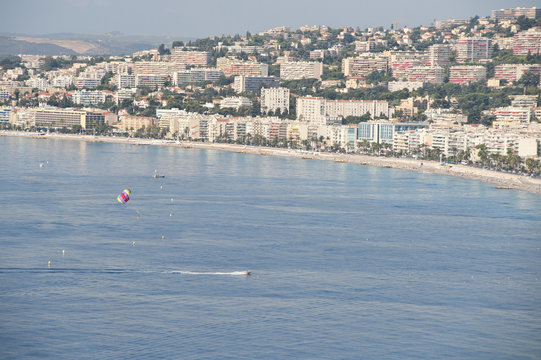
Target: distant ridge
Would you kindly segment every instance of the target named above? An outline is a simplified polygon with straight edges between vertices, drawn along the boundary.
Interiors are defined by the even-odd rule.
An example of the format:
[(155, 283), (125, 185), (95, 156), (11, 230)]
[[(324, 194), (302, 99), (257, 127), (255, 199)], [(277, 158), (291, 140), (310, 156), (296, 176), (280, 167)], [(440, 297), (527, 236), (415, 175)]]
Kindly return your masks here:
[(125, 35), (118, 32), (103, 34), (76, 34), (66, 33), (37, 35), (17, 34), (0, 34), (0, 55), (32, 54), (49, 56), (60, 55), (130, 55), (135, 52), (158, 47), (161, 43), (168, 44), (175, 40), (194, 40), (191, 38), (173, 37), (165, 36), (161, 37), (157, 36), (139, 36)]

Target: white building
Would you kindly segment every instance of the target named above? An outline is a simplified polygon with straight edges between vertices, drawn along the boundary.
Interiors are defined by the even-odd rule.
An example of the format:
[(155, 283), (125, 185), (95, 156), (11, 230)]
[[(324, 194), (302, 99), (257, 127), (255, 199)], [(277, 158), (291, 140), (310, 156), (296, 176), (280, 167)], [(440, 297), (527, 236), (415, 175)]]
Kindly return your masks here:
[(321, 75), (323, 74), (323, 64), (319, 62), (286, 62), (280, 64), (280, 78), (284, 80), (297, 80), (305, 78), (312, 78), (321, 79)]
[(261, 88), (261, 112), (265, 113), (269, 111), (275, 112), (279, 109), (282, 113), (289, 112), (290, 100), (290, 90), (287, 88), (277, 87), (272, 88)]
[(238, 110), (242, 107), (252, 107), (252, 102), (250, 99), (243, 97), (227, 97), (223, 99), (222, 100), (220, 104), (220, 108), (233, 108), (237, 110)]
[(76, 104), (85, 106), (96, 105), (100, 103), (104, 103), (106, 99), (105, 93), (101, 91), (91, 91), (83, 90), (81, 91), (76, 91), (71, 94), (72, 101)]

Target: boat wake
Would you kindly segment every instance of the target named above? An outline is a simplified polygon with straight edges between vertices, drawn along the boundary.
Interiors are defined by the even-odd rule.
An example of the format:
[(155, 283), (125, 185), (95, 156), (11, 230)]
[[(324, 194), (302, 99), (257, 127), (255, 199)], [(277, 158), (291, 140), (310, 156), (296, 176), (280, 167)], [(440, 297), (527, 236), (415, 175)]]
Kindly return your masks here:
[(243, 271), (223, 272), (204, 272), (184, 271), (179, 271), (173, 270), (175, 271), (167, 271), (166, 273), (176, 274), (187, 275), (221, 275), (238, 276), (242, 276), (251, 275), (251, 271)]
[(153, 273), (170, 274), (193, 275), (211, 275), (242, 276), (251, 275), (252, 272), (247, 270), (243, 271), (221, 272), (204, 272), (192, 271), (170, 270), (148, 270), (128, 269), (106, 268), (99, 269), (85, 268), (18, 268), (0, 268), (0, 273), (61, 273), (86, 274), (84, 273), (99, 274), (115, 274), (138, 273)]

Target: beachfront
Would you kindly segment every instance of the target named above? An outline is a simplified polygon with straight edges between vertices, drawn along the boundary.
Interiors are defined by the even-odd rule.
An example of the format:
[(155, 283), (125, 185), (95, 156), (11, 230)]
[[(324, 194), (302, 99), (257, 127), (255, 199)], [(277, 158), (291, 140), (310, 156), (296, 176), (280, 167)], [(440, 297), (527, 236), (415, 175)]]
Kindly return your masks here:
[(42, 134), (27, 132), (6, 131), (0, 131), (0, 136), (20, 136), (38, 138), (57, 138), (93, 142), (110, 142), (143, 145), (173, 146), (177, 147), (216, 150), (272, 156), (277, 156), (293, 158), (331, 161), (406, 170), (452, 176), (492, 183), (502, 189), (514, 189), (541, 194), (541, 179), (489, 170), (460, 164), (449, 165), (440, 163), (435, 161), (419, 160), (408, 158), (383, 157), (353, 154), (346, 154), (311, 152), (288, 149), (220, 143), (186, 142), (177, 143), (173, 141), (149, 139), (63, 134)]

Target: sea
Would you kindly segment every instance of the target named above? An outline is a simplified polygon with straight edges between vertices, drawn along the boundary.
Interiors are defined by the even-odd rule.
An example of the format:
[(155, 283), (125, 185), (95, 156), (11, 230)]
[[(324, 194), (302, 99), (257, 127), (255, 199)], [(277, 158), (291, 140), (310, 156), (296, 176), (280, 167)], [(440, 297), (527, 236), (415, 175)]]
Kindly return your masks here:
[[(541, 359), (541, 195), (521, 191), (496, 189), (494, 184), (453, 177), (352, 164), (177, 147), (77, 141), (56, 138), (0, 137), (0, 359)], [(116, 198), (125, 189), (131, 189), (130, 201), (122, 205)]]

